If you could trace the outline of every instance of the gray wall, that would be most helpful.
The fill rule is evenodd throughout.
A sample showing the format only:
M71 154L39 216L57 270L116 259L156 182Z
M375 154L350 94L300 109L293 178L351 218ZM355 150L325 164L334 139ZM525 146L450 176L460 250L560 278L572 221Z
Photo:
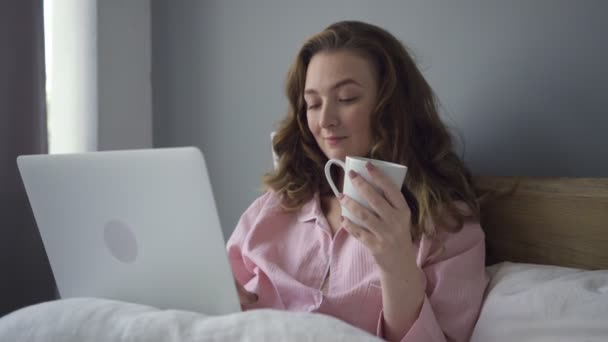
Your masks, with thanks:
M98 150L108 150L142 148L152 148L152 107L150 74L151 70L150 26L150 0L97 0L97 40L98 134Z
M454 130L467 163L475 173L489 175L566 176L608 176L608 154L603 137L608 126L608 117L604 99L608 91L608 48L606 44L608 1L534 0L434 1L424 0L395 2L357 1L177 1L151 0L154 131L154 146L197 145L205 152L225 234L230 233L242 212L257 195L261 175L271 167L269 135L274 123L284 115L286 106L282 88L287 69L298 48L305 38L337 20L356 19L378 24L392 32L412 49L421 68L442 102L444 119Z

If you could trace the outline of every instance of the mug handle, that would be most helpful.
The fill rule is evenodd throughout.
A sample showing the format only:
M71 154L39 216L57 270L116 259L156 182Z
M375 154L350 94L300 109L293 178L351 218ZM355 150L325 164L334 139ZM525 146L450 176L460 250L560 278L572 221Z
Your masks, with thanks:
M331 176L331 167L332 165L336 165L340 167L344 170L346 169L345 164L344 162L338 159L329 159L325 165L325 175L331 188L337 198L340 194Z

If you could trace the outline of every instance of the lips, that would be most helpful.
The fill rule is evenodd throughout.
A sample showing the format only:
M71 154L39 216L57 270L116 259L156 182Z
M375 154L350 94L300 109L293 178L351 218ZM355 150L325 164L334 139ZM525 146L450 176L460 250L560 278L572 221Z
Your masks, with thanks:
M324 138L327 143L331 145L335 145L339 143L343 140L347 138L345 137L327 137L325 138Z

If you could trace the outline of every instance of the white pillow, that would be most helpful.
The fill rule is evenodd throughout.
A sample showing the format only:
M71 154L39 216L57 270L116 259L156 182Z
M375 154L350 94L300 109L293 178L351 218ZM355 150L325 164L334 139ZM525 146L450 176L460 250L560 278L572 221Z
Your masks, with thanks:
M513 263L505 262L488 268L492 278L487 290L485 299L478 322L473 332L471 342L532 341L608 341L608 270L590 271L553 266Z

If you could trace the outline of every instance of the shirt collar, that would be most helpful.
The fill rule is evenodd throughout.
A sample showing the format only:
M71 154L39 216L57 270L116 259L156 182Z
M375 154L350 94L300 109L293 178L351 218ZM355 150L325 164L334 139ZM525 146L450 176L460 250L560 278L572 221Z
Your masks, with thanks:
M300 210L297 218L299 222L303 222L310 221L316 219L321 216L321 211L319 198L319 194L320 193L316 192L311 200L306 203Z

